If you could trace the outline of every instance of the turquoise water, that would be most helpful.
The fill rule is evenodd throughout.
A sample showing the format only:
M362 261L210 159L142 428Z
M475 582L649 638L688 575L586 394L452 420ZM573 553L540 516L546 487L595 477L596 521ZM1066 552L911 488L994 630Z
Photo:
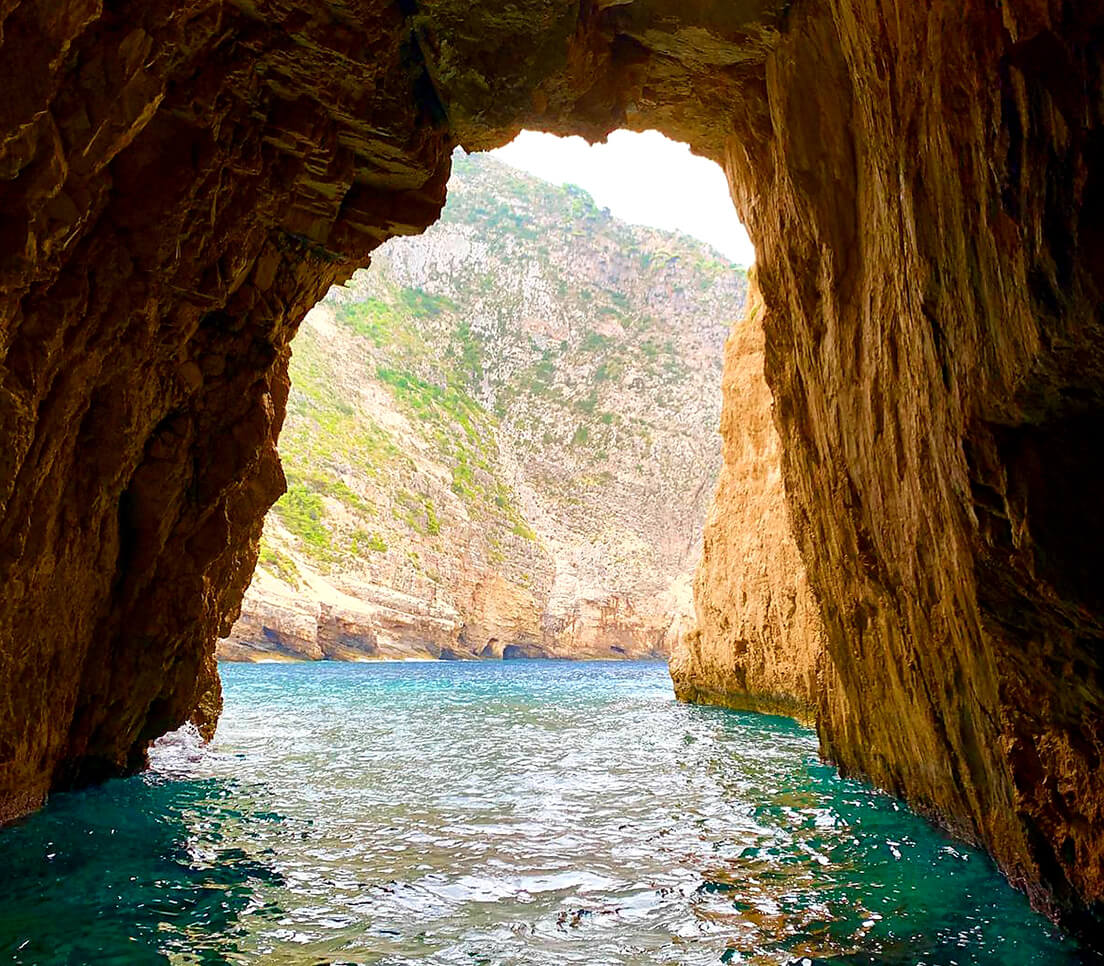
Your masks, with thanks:
M1002 881L986 858L945 837L889 799L818 764L814 734L785 720L676 704L660 663L470 663L223 666L226 708L214 746L204 750L182 735L163 744L148 775L53 799L41 813L0 833L0 962L27 964L405 964L708 964L724 963L973 964L1075 963L1076 953Z

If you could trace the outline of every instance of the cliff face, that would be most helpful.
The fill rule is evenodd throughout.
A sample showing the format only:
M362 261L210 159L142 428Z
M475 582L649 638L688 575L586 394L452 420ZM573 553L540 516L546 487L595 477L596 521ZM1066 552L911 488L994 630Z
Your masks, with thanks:
M766 305L766 375L772 388L795 535L821 606L829 659L817 717L823 750L847 772L867 776L986 846L1039 906L1097 935L1104 894L1104 855L1100 596L1086 576L1100 544L1095 459L1075 440L1101 419L1100 245L1095 224L1101 178L1099 11L1006 3L1000 10L939 4L887 12L878 4L836 6L830 23L808 8L797 13L767 75L774 139L766 152L731 156L736 182L759 188L744 204L760 247L760 281Z
M721 461L716 439L723 334L743 309L745 274L707 247L685 236L620 223L577 188L555 187L481 156L456 158L442 219L415 239L394 239L376 253L372 267L331 292L308 317L293 348L289 404L280 446L289 488L267 519L256 577L220 657L230 659L352 657L637 657L665 655L678 623L689 615L689 578L700 554L700 533Z
M734 326L725 347L722 414L723 464L718 487L704 532L704 552L693 587L696 621L678 640L669 663L676 694L684 700L792 716L810 723L815 719L821 670L824 662L824 633L820 613L793 535L781 471L781 444L772 419L772 399L763 374L765 308L754 285L749 295L747 317Z
M411 72L401 14L385 5L364 12L363 34L335 27L326 10L307 17L292 9L241 10L212 2L166 3L30 2L0 6L4 98L0 99L0 351L4 356L0 382L0 586L0 821L34 808L48 792L140 768L148 741L187 718L200 703L211 716L218 705L211 650L216 633L229 627L252 570L263 513L284 486L275 446L287 392L287 344L304 312L387 235L423 227L443 204L449 137L428 123L410 94Z
M217 630L229 627L255 559L262 514L283 486L274 445L287 393L287 343L304 312L388 235L421 230L437 216L452 146L493 147L523 125L597 136L616 126L660 128L723 164L755 244L765 315L765 359L794 535L822 613L826 654L816 713L824 750L848 772L866 775L985 845L1038 905L1099 942L1104 886L1104 680L1100 655L1104 610L1096 567L1103 535L1094 434L1104 403L1100 278L1104 277L1104 128L1101 65L1104 13L1099 3L853 0L701 6L527 1L510 7L428 0L415 10L372 0L311 4L282 0L101 3L9 1L1 6L0 115L1 585L0 818L32 809L49 790L137 768L149 738L187 718L199 699Z

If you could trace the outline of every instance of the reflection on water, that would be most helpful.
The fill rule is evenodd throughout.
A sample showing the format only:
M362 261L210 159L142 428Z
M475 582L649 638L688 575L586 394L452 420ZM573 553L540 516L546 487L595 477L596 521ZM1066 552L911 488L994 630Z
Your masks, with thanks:
M91 792L58 796L40 815L0 833L0 858L6 874L0 908L0 949L12 956L2 961L33 963L98 963L225 962L236 951L235 930L243 915L265 916L263 892L284 885L271 854L263 849L248 851L239 844L257 826L276 817L252 811L230 783L215 778L166 780L153 774L147 778L113 783Z
M949 840L886 797L839 777L816 760L813 733L782 719L677 705L662 665L549 663L223 666L227 708L213 749L202 752L184 735L158 749L151 774L55 799L41 813L0 834L0 865L7 879L0 901L0 962L33 963L493 964L918 963L1075 963L1077 954L1004 883L984 857Z

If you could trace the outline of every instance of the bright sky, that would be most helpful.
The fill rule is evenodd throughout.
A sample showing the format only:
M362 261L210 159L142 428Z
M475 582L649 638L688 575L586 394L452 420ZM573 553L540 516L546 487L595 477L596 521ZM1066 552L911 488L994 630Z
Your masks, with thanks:
M608 207L613 214L625 221L671 230L679 230L711 244L738 264L749 266L754 262L754 249L735 212L722 169L713 162L692 154L687 145L670 140L654 130L642 133L615 130L605 144L590 145L580 137L561 138L547 133L523 131L512 143L490 153L499 160L555 184L573 183L588 191L600 207Z

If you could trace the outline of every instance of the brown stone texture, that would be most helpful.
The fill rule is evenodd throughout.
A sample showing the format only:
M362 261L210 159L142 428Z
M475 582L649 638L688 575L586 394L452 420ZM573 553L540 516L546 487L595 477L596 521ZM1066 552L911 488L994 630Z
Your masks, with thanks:
M287 345L302 314L386 236L431 222L443 202L448 142L412 93L419 70L397 7L367 3L301 10L288 3L238 7L216 2L89 2L0 3L0 429L0 821L41 803L46 792L133 770L143 764L147 741L189 717L204 693L213 712L209 666L215 635L229 628L254 565L262 515L284 486L275 446L286 396Z
M286 393L287 344L303 312L389 233L422 229L439 209L452 141L491 147L524 124L595 136L615 127L658 127L725 165L737 204L756 242L770 384L794 534L821 609L827 647L817 712L823 750L848 773L864 775L986 846L1037 905L1099 943L1104 884L1104 696L1099 423L1104 399L1101 309L1104 272L1104 7L1096 0L795 0L703 4L528 1L511 4L354 0L132 0L0 0L0 585L0 820L34 808L47 792L140 767L148 740L193 713L216 634L233 620L254 559L262 514L283 484L274 448Z
M1102 537L1096 453L1085 442L1100 423L1102 378L1099 211L1103 199L1099 4L889 4L857 2L794 7L786 36L767 64L772 137L747 140L727 157L742 208L760 247L759 280L768 307L766 373L772 389L795 535L822 609L829 658L817 716L823 751L848 773L866 776L987 847L1038 906L1098 938L1104 890L1104 795L1100 591L1091 578Z
M695 624L675 644L669 666L677 696L683 700L791 716L810 723L815 719L820 669L825 659L823 630L818 606L792 532L781 471L781 443L772 419L772 398L763 373L765 308L754 283L750 288L747 317L735 325L725 347L721 431L724 461L712 508L704 530L704 550L694 583Z

